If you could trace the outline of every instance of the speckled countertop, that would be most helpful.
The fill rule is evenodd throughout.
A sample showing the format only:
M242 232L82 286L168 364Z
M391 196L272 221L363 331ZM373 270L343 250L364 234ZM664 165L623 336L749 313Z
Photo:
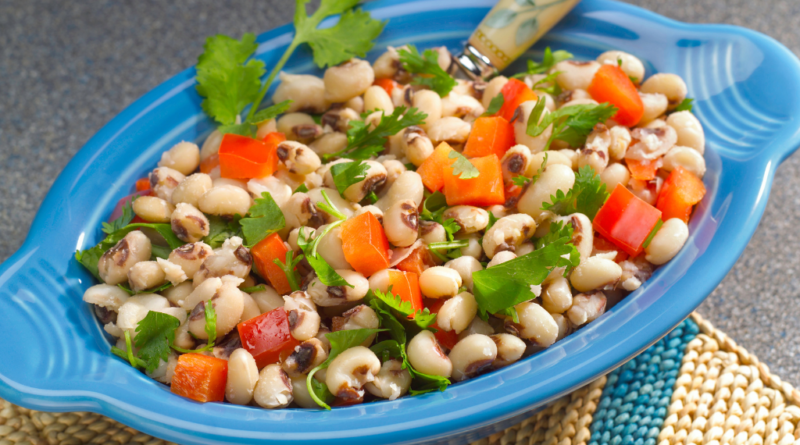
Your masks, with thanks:
M22 244L36 211L55 178L78 149L111 118L146 92L196 61L206 35L221 33L239 35L246 31L261 32L291 20L293 7L289 0L183 0L179 2L153 1L85 0L73 3L54 0L3 0L0 4L0 228L0 262L6 259ZM701 307L700 312L794 385L800 385L800 154L795 154L778 168L766 213L753 239L734 268ZM633 0L629 1L675 19L691 22L726 23L749 27L772 36L800 55L800 29L797 25L800 3L796 0Z

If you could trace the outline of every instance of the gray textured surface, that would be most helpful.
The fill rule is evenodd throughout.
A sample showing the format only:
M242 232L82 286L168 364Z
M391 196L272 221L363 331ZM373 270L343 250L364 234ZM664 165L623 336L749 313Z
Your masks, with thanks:
M217 0L183 0L179 2L88 0L72 3L53 0L1 0L0 5L0 228L0 261L7 259L21 244L38 207L58 173L81 146L110 119L137 98L181 70L193 64L207 35L218 33L238 35L246 31L261 32L291 19L293 5L287 0L239 0L230 3ZM793 155L778 170L766 213L757 232L736 266L700 309L701 313L768 364L772 370L797 386L800 382L800 196L800 154ZM694 22L718 22L745 26L769 34L800 55L799 1L793 0L669 0L640 0L631 2L679 20Z

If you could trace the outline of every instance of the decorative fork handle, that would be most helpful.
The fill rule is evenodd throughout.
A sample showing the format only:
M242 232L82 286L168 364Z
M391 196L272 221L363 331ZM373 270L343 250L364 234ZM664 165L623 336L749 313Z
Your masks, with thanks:
M567 14L581 0L500 0L485 17L469 39L462 54L455 58L462 69L473 79L488 79L496 75L522 54Z

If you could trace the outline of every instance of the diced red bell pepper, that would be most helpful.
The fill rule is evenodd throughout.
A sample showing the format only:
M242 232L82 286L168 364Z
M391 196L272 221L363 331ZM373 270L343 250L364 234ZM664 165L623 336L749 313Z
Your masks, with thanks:
M277 233L273 233L265 238L254 246L251 251L257 269L262 276L267 279L275 290L281 295L287 294L292 290L285 272L272 260L277 259L282 263L286 265L286 255L289 250Z
M374 84L375 85L379 86L385 90L389 95L391 97L393 90L397 84L394 80L387 78L383 78L379 79L375 79Z
M220 173L223 178L241 179L260 178L272 175L278 167L277 145L286 139L282 133L268 133L263 140L259 140L234 134L224 134L219 150Z
M593 222L594 228L604 237L632 256L637 256L643 249L644 242L661 217L661 211L642 200L622 185L618 184L605 203L598 212Z
M418 275L414 273L391 270L389 272L389 284L391 288L391 293L400 297L403 301L410 302L414 311L422 310L423 306L421 293L418 280Z
M458 334L454 330L446 331L437 328L437 332L433 334L439 343L449 349L453 349L453 348L459 340ZM425 307L432 313L438 314L441 308L447 299L443 298L439 299L425 299L424 302Z
M467 157L481 157L495 154L499 159L502 158L508 149L515 145L515 135L513 125L509 123L506 119L500 116L494 116L492 117L480 117L474 121L473 126L462 154Z
M416 172L421 176L423 184L430 190L434 192L440 190L444 185L444 169L452 164L455 160L448 157L450 152L453 150L446 142L442 142L436 148L432 154L417 168Z
M149 178L145 177L146 178L141 178L135 182L136 191L139 192L147 191L151 189L151 186Z
M504 103L497 115L506 119L506 121L511 122L517 108L524 102L537 100L538 96L523 82L517 79L512 78L505 84L501 90L504 98Z
M453 174L453 169L449 166L444 169L444 193L448 206L461 205L488 206L505 203L504 186L501 164L497 156L491 155L468 160L479 170L479 174L476 178L463 179Z
M402 271L412 273L419 275L425 270L436 265L435 261L426 246L422 245L418 247L404 259L396 265L396 268Z
M701 179L681 166L672 171L667 179L664 183L658 197L657 204L657 208L662 211L664 221L673 218L680 218L687 224L691 215L693 206L701 201L706 193L706 189Z
M662 158L651 160L644 160L626 159L626 163L633 179L644 181L649 181L655 179L658 168L662 165Z
M202 173L209 174L212 170L220 165L219 153L214 154L209 156L201 162L200 167L200 172Z
M365 212L344 222L341 229L342 248L346 260L355 270L367 277L378 271L389 267L389 243L382 226L375 216L370 212Z
M288 316L284 308L280 307L243 322L239 323L237 327L243 348L250 352L254 358L259 369L280 361L288 357L300 342L291 335Z
M607 102L619 108L613 119L621 125L630 126L636 125L642 117L644 112L644 106L638 91L633 83L624 71L618 65L604 64L595 74L587 90L594 100L600 103Z
M228 364L227 360L195 353L188 353L180 356L175 367L174 374L171 383L171 392L184 397L200 402L223 402L225 395L225 389L228 371Z

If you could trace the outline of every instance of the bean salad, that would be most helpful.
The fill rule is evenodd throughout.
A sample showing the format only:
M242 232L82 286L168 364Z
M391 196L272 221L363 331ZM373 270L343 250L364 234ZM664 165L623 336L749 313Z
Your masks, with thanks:
M594 60L576 61L569 52L547 50L523 72L496 76L489 81L457 79L455 59L447 48L388 47L373 63L363 59L385 24L352 7L353 1L326 0L316 13L296 19L296 36L283 58L267 75L264 63L252 57L257 47L254 35L209 37L197 66L197 90L217 128L200 143L181 141L164 153L157 167L135 184L135 193L122 199L104 228L105 238L96 246L76 252L76 259L100 281L83 295L115 343L111 352L179 395L201 402L224 402L268 408L327 408L426 393L496 370L543 350L591 322L638 287L680 251L689 237L688 220L705 193L704 135L681 77L664 72L645 77L645 67L638 57L618 50L605 51ZM323 77L281 71L284 63L300 44L309 44ZM322 18L343 14L330 33L338 45L324 44L314 32Z

